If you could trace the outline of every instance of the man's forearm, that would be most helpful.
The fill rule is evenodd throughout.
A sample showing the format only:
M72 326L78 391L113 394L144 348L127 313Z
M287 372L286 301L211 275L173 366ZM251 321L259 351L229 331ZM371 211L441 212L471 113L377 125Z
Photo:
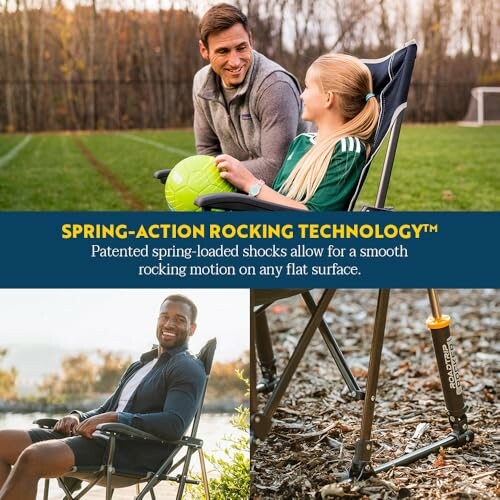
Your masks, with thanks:
M210 126L203 112L197 109L197 105L195 100L195 109L193 126L195 137L195 141L197 154L202 154L211 156L215 156L222 153L219 139Z
M282 164L291 143L296 136L299 128L300 114L300 102L292 86L285 82L280 81L270 85L262 95L258 104L258 114L261 118L261 155L257 158L242 162L255 176L264 180L270 186Z
M222 153L220 146L217 142L216 144L197 144L196 147L196 153L199 155L206 155L215 157L216 156Z

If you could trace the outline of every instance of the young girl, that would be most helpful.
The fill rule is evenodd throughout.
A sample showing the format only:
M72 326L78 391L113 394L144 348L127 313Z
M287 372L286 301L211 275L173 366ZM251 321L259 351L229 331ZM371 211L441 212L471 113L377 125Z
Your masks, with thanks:
M345 210L356 186L366 159L369 143L377 124L378 116L378 104L372 91L371 73L361 61L352 56L341 54L327 54L318 58L308 69L305 81L306 87L301 96L303 103L303 118L314 123L318 129L316 134L301 134L293 140L283 163L271 187L255 177L242 163L229 155L221 154L215 160L221 176L240 190L260 199L296 208L317 211Z

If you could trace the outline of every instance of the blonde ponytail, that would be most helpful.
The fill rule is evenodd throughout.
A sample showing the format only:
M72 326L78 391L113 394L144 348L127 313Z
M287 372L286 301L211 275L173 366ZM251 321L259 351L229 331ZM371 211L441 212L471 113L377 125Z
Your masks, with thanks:
M343 137L354 136L366 143L368 152L368 145L377 126L379 110L378 104L375 98L366 98L368 94L372 93L373 85L370 71L358 58L344 54L327 54L318 58L313 64L318 70L318 76L323 92L333 92L338 99L339 108L345 122L333 135L315 143L296 165L279 191L292 199L305 203L310 200L316 191L327 171L336 143Z

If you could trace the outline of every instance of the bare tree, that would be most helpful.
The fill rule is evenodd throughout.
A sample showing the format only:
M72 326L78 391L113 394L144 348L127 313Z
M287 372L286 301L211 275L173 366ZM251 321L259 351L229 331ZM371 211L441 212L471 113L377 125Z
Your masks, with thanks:
M425 57L425 67L424 74L426 80L429 84L422 107L425 119L428 120L432 118L436 111L438 103L438 84L441 80L442 64L442 58L447 52L450 33L449 26L452 10L452 5L451 0L432 0L431 8L427 10L424 5L421 10L420 19L420 26L423 33Z
M167 116L169 112L168 99L169 92L168 77L168 58L165 40L164 23L162 5L162 0L158 0L158 37L159 47L160 69L161 83L162 81L160 92L161 104L161 111L160 122L162 127L166 127Z
M113 99L112 122L114 128L121 128L122 124L121 115L121 107L120 84L121 78L119 66L120 65L119 42L121 39L121 33L126 21L126 17L125 12L121 11L112 16L112 20L113 24L112 31L114 35L111 39L111 73L113 81Z
M373 0L362 1L364 0L329 0L330 8L333 16L332 20L335 34L333 40L329 44L329 50L342 50L354 53L360 49L363 45L363 41L370 31L368 28L373 21L370 17L371 13L375 11L376 2ZM379 38L377 30L378 26L372 24L372 28Z
M3 65L5 74L5 92L6 118L7 123L6 130L12 132L16 131L16 126L18 122L16 114L16 110L14 104L14 91L12 82L13 78L12 61L13 59L11 55L12 49L10 41L11 36L10 32L8 19L9 17L7 8L8 0L5 0L4 10L3 14L4 22L2 23L3 27L4 55L4 61Z
M89 118L88 126L91 130L96 128L95 117L96 94L95 83L95 61L96 39L96 28L98 15L96 7L96 0L92 0L89 34L89 46L88 69L88 90L89 94L88 99L88 120Z
M25 96L26 130L30 131L33 130L33 113L32 98L31 75L30 48L30 26L28 5L27 4L27 0L23 0L22 21L22 35L23 73L25 88Z
M200 0L157 0L155 11L147 10L145 0L117 0L94 0L68 7L59 0L40 0L36 7L28 0L14 0L14 9L7 8L7 0L0 0L0 124L2 131L54 129L160 127L191 125L192 116L191 86L194 73L203 65L197 47ZM256 49L275 60L302 80L309 65L317 56L328 51L342 51L365 57L378 57L386 54L408 39L416 37L419 47L411 100L419 103L406 115L415 120L459 119L471 87L480 83L499 85L500 3L494 0L430 0L416 4L408 0L239 0L238 4L248 13Z
M45 43L46 18L44 10L45 2L42 0L38 14L39 19L38 26L38 52L36 68L37 88L36 96L35 115L36 129L41 129L44 115L43 110L47 88L43 81L48 79L44 76L44 62L46 46Z
M138 42L142 63L141 73L146 85L146 99L141 101L142 111L142 127L159 127L158 112L158 102L155 91L154 75L154 71L151 51L149 16L146 10L146 0L144 0L144 11L139 21L140 25Z

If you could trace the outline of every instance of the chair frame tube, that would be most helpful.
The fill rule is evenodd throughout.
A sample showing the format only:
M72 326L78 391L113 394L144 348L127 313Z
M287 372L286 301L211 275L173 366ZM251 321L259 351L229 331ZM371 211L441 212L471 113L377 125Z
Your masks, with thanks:
M374 474L387 471L394 467L408 465L416 461L426 457L430 454L435 452L439 452L440 449L452 446L462 446L473 440L473 432L468 431L459 436L453 433L442 439L420 448L410 453L400 456L377 467L373 471Z
M397 147L401 128L404 116L404 110L401 110L396 119L392 127L389 138L387 151L385 156L382 170L377 192L375 204L375 208L384 208L390 181Z
M318 328L346 384L353 398L357 400L363 400L366 394L360 388L355 378L350 370L344 357L330 329L324 319L322 318ZM314 312L316 305L310 293L305 291L302 296L311 314Z
M326 289L323 293L319 300L316 308L310 318L303 333L299 339L296 347L281 376L269 398L262 413L255 412L252 418L252 427L255 439L262 440L266 437L270 430L272 423L272 417L276 411L295 371L303 356L308 345L314 333L323 319L323 315L327 308L336 290Z
M360 434L360 438L356 446L355 454L352 461L350 475L357 477L362 476L365 471L372 470L370 459L373 447L371 437L375 408L376 396L385 331L386 322L390 293L390 289L380 289L378 297L371 348L366 390Z
M49 486L49 479L45 479L44 482L44 489L43 498L44 500L48 500Z
M210 499L209 487L208 478L203 450L204 449L200 448L198 450L199 455L200 465L202 477L205 496L206 499Z

